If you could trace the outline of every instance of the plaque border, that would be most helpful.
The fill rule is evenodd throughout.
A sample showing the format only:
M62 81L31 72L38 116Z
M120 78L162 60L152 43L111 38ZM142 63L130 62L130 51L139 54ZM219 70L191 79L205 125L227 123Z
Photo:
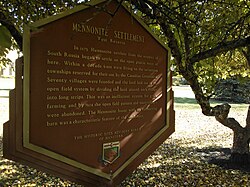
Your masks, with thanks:
M110 180L116 177L128 166L145 150L165 132L170 126L171 121L170 116L171 108L173 104L171 93L172 87L170 78L171 74L169 70L170 66L170 58L170 52L169 47L154 34L150 29L139 17L132 13L127 6L123 2L122 7L130 13L132 17L138 21L141 26L165 49L167 54L166 59L167 66L166 73L166 90L164 90L166 94L166 102L165 106L166 110L164 125L164 127L159 131L136 151L136 152L111 175L104 172L99 169L96 169L54 152L36 145L30 143L30 132L29 134L30 126L30 36L32 31L36 31L40 27L52 22L70 15L81 11L90 7L93 7L97 5L108 1L106 0L94 0L87 4L90 6L84 5L79 5L74 8L64 12L36 22L29 25L24 25L23 44L24 67L23 86L23 145L24 147L33 151L47 156L54 159L65 163L77 168L88 172L104 178Z

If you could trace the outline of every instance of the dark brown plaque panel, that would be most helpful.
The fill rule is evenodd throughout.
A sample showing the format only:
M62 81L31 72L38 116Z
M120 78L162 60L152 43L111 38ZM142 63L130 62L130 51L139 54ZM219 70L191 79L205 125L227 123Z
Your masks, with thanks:
M169 51L147 28L123 6L119 8L114 17L93 6L78 7L66 13L33 24L25 29L24 64L24 79L22 83L22 66L18 65L16 80L19 86L11 93L11 106L10 121L4 125L4 157L20 161L59 176L91 186L112 186L119 183L131 172L169 136L174 132L174 116L171 74L168 70ZM108 11L115 12L119 5L115 0L108 4L103 1L98 1L92 5L106 6Z

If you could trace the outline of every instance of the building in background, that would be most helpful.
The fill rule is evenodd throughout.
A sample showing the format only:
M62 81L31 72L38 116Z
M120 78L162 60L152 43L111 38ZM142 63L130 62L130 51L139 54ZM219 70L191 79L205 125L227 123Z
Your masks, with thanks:
M3 66L0 62L0 78L14 78L15 74L15 62L18 57L18 52L14 50L15 51L10 51L8 55L7 54L7 59L8 57L11 61L11 63L4 65Z
M7 66L0 66L0 77L3 78L13 78L15 75L15 63L12 61L11 63L6 65Z

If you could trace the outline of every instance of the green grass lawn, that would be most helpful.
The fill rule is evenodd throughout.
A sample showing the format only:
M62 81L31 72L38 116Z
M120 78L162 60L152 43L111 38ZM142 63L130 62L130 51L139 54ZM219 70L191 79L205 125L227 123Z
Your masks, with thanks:
M173 86L174 96L174 101L175 109L187 110L194 109L200 109L200 107L194 97L194 95L190 87L186 85L182 86ZM228 102L231 106L232 107L231 110L238 110L240 111L245 110L247 109L249 105L248 104L236 103L232 103ZM220 101L213 99L210 100L211 106L220 105L218 104L228 103L225 101Z
M200 107L197 103L197 101L193 98L177 97L174 98L174 103L175 109L189 110L194 109L199 109ZM245 110L247 109L249 105L247 104L230 103L227 103L231 105L232 109L237 110ZM210 100L211 106L215 106L221 104L226 103L226 102L214 100L215 99L212 99Z

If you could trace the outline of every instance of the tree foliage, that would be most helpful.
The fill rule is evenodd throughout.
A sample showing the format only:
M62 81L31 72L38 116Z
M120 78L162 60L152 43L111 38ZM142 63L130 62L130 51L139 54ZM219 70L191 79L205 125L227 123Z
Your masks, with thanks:
M227 104L218 105L214 107L210 106L210 101L215 82L219 76L226 77L229 75L241 75L241 77L247 76L250 70L246 70L247 64L250 65L250 2L247 0L213 0L209 1L205 0L198 1L190 0L178 0L172 1L158 0L133 0L134 9L139 9L146 22L150 24L159 26L159 32L166 36L168 44L171 50L178 71L189 83L195 95L197 101L201 107L203 114L210 116L215 116L216 120L225 126L233 130L234 134L234 140L232 150L232 156L233 160L239 160L248 161L250 134L250 106L249 108L245 127L241 126L234 118L229 118L228 116L231 106ZM240 69L235 70L236 67Z
M72 8L78 4L84 1L78 0L46 0L48 1L40 0L32 0L28 1L20 0L1 0L0 3L0 65L4 66L11 62L6 56L10 50L15 50L22 51L22 37L23 25L31 23L38 20L58 13L66 10Z
M126 2L160 37L164 39L170 48L174 59L177 71L187 80L195 94L195 98L201 107L203 114L210 116L215 116L218 121L224 125L236 131L247 134L244 141L249 142L250 136L250 124L249 119L244 129L235 119L228 118L230 107L228 104L214 107L211 107L209 101L212 95L214 85L218 78L225 78L229 76L238 76L242 77L249 76L250 56L250 0L144 0L117 0L121 3ZM46 1L42 0L33 0L29 1L17 0L0 0L0 22L2 29L0 32L4 33L4 39L0 40L0 45L5 49L10 45L5 41L10 41L6 29L12 35L11 46L16 46L22 51L22 30L23 24L30 23L42 18L52 15L84 2L80 0L50 0ZM113 0L107 0L108 3ZM241 137L236 134L235 137ZM247 115L250 116L250 111ZM234 145L235 151L237 149Z
M204 94L208 97L212 96L214 93L214 88L218 82L219 81L223 79L234 78L235 78L241 81L248 80L247 77L250 77L250 69L248 68L248 64L246 59L242 53L242 52L238 50L233 50L235 51L230 51L226 53L218 55L212 58L205 59L200 61L194 65L194 70L195 72L198 76L198 80L201 85Z
M11 34L14 39L12 44L10 40L2 42L0 38L0 46L9 48L10 45L16 43L18 48L22 51L22 36L23 24L31 23L38 20L58 13L73 7L83 1L78 0L46 0L48 1L40 0L32 0L28 1L20 0L1 0L0 3L0 25L1 23L0 32L1 35L8 35L7 29Z
M204 114L211 115L212 110L209 104L209 100L211 96L214 84L219 76L224 77L228 74L227 71L235 68L230 65L229 61L236 62L235 57L242 59L243 55L242 50L246 51L250 41L249 26L250 28L250 2L245 0L213 0L209 1L205 0L200 1L188 0L166 1L162 0L158 1L153 0L137 1L132 1L135 9L141 10L141 15L147 23L155 26L159 29L158 32L167 38L167 42L175 59L177 70L181 74L186 78L195 93L197 100L201 106ZM247 67L239 64L245 64L246 59L242 61L237 61L238 67L241 67L238 72L246 72ZM233 58L229 59L229 50L233 54ZM238 49L238 51L233 50Z

